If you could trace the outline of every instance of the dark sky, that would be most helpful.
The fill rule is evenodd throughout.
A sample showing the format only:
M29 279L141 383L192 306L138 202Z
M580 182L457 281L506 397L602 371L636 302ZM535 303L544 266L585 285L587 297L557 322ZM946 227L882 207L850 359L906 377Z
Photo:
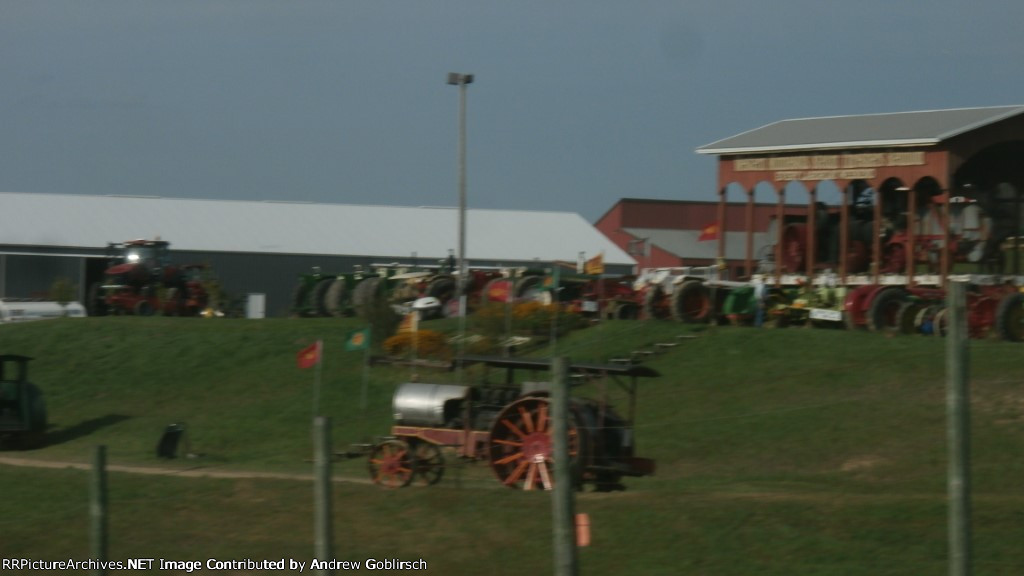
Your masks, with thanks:
M456 206L458 90L445 83L447 72L473 73L476 80L467 90L469 207L573 211L593 222L620 198L714 199L715 160L694 153L698 146L782 119L1024 103L1024 4L1018 0L847 1L795 0L780 3L727 0L522 0L518 1L376 0L324 1L295 0L0 0L0 190L10 192L152 195L174 197L402 205Z

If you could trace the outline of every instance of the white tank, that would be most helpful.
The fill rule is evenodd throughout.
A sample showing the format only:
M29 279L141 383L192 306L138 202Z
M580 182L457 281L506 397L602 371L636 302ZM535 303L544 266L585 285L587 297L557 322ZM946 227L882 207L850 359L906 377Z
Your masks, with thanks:
M0 300L0 323L36 320L65 317L83 317L87 316L84 306L77 302L67 303L65 307L54 301L26 301Z
M453 417L459 416L461 404L470 394L470 386L409 382L402 384L397 388L393 398L393 407L394 419L401 424L416 426L440 426Z

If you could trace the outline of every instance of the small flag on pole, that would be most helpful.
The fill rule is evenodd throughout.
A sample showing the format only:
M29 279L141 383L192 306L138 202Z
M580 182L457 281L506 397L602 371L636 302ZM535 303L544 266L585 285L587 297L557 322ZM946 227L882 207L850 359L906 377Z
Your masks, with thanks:
M369 346L369 328L364 328L364 329L351 332L348 336L345 343L345 351L355 351L367 349Z
M717 222L708 225L703 228L697 240L698 242L714 240L718 239L719 235L719 227Z
M584 273L588 275L599 275L604 273L603 251L592 258L586 261L584 267Z
M301 369L306 369L315 366L320 362L321 352L321 341L319 340L299 351L297 355L297 366Z

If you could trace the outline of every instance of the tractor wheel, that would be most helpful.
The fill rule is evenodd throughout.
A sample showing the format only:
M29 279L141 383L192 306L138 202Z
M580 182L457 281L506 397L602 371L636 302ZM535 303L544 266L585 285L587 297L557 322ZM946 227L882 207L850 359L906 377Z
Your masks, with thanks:
M865 306L866 300L874 289L873 286L866 285L860 286L848 293L845 299L843 316L847 329L854 330L864 329L866 327Z
M906 291L898 287L889 287L876 292L868 307L867 318L868 328L872 331L882 331L899 327L899 320L898 311L906 296Z
M924 306L917 314L914 321L914 325L918 333L926 335L933 335L935 328L934 319L938 311L942 309L941 305L932 305Z
M650 285L645 291L643 303L643 317L646 319L663 319L670 318L672 314L670 298L662 287L658 285Z
M543 277L534 275L532 276L526 276L520 279L516 282L514 291L516 300L533 301L540 301L541 288L543 281Z
M940 337L945 337L948 333L949 328L948 323L948 318L949 316L947 307L941 307L935 314L932 322L934 327L933 334Z
M363 318L368 318L371 314L377 303L380 294L383 281L381 277L370 277L361 281L353 291L352 300L353 307L358 315Z
M527 490L539 489L550 490L553 486L553 443L548 399L544 397L525 397L506 406L497 416L491 429L488 442L490 464L499 479L505 486ZM570 414L568 425L569 453L572 463L574 482L577 486L582 484L582 460L580 456L586 452L582 445L583 439L577 427L575 418Z
M325 300L328 291L334 282L335 277L326 277L321 279L313 286L311 296L312 315L318 317L325 317L330 316Z
M431 280L427 287L426 294L428 296L437 298L442 304L442 305L455 296L457 292L457 286L456 281L453 277L445 276L441 276Z
M678 321L686 323L707 323L711 315L712 303L708 287L702 282L698 280L687 280L681 284L672 296L671 305L672 316Z
M390 488L398 488L406 486L412 481L414 468L413 463L413 457L410 453L409 445L402 440L392 439L373 446L368 465L371 478L376 484Z
M137 316L151 316L153 313L153 307L147 299L142 299L137 301L133 309L133 314Z
M615 311L615 318L619 320L636 320L639 316L639 309L635 304L629 303L621 303Z
M1001 300L996 311L996 327L999 337L1007 341L1019 342L1024 340L1024 293L1014 293L1008 295Z
M347 285L345 279L341 277L334 279L323 298L324 306L326 310L331 316L338 317L347 315L346 298Z
M307 306L307 301L310 291L310 285L304 282L300 281L293 290L292 295L292 310L295 315L301 317L306 317L310 316L310 312Z
M481 305L485 306L492 303L507 303L514 299L514 282L507 278L495 278L486 283L481 293Z
M919 333L919 326L915 325L917 316L923 308L923 305L916 301L908 300L901 303L896 313L897 330L902 334L912 334Z
M413 446L413 469L411 482L417 485L427 486L435 484L441 480L444 470L444 458L438 446L429 442L418 441Z

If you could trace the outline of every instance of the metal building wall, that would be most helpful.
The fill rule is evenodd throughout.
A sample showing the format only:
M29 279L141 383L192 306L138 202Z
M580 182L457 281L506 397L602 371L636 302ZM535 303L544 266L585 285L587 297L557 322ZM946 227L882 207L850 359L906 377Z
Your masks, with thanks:
M325 275L351 272L355 265L364 263L365 259L340 256L286 255L276 254L198 252L171 252L176 263L183 264L207 264L229 298L243 303L249 293L261 293L266 295L266 312L268 316L281 317L286 316L291 312L293 294L299 275L311 273L317 265Z
M79 291L82 285L81 270L81 258L70 256L56 256L5 254L0 261L3 267L2 280L0 287L0 297L11 298L30 298L47 299L54 282L59 279L69 280Z

